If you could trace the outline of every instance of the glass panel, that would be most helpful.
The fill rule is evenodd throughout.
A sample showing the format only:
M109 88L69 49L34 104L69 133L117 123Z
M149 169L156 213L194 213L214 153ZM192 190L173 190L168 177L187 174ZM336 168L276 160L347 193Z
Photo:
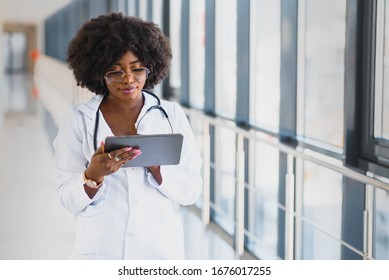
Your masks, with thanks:
M302 259L340 259L341 247L339 241L335 242L331 240L330 235L337 239L341 239L342 196L342 175L326 168L314 164L309 162L305 162L304 171L303 196L303 217L315 225L313 227L306 224L303 225L302 252ZM325 231L326 235L321 231Z
M252 108L250 108L251 116L255 125L258 125L274 131L278 131L279 124L280 84L280 55L281 51L280 42L280 25L281 21L280 14L281 13L280 0L255 0L251 2L252 6L253 20L252 24L254 41L253 51L252 55L254 59L253 67L254 76L254 90L251 91Z
M224 128L220 128L215 145L216 149L216 173L215 196L214 202L216 207L215 211L214 220L224 228L229 234L234 235L234 225L235 219L234 215L235 211L235 171L236 167L235 158L235 154L236 140L234 131Z
M339 260L341 257L341 244L337 241L311 225L303 222L303 245L302 258L306 260Z
M190 102L193 107L200 109L204 108L204 83L205 61L205 0L197 0L195 1L190 1L190 62L190 83L189 81L190 89Z
M147 20L147 7L148 1L140 0L138 0L139 10L139 18L140 16L143 20Z
M380 138L384 138L389 140L389 19L389 6L388 1L385 1L385 30L384 34L383 63L383 90L382 94L376 94L381 98L376 98L375 103L376 101L376 111L380 112L380 114L376 114L375 125L379 127L378 132L376 129L376 137Z
M180 33L181 35L181 0L170 0L170 40L172 51L172 56L173 54L171 65L169 78L170 85L174 92L174 95L178 93L181 86L181 64L180 60L181 52L181 43L180 45L181 38Z
M205 138L204 131L204 126L202 120L198 118L192 117L189 118L190 123L198 148L203 159L208 160L210 159L205 157L204 156L204 136ZM202 208L203 202L202 197L201 197L197 200L196 205L200 208ZM204 168L204 165L201 167Z
M279 152L277 149L261 143L256 143L255 150L254 189L249 189L249 214L248 212L249 221L248 248L261 259L278 259L277 253L278 237L278 215L279 211L278 204L279 178Z
M157 24L158 24L161 29L163 29L163 21L162 17L163 13L163 5L162 0L153 0L152 3L152 21Z
M305 136L318 140L336 147L343 148L343 111L344 89L344 65L345 31L346 0L307 0L306 13L305 80Z
M236 78L236 28L237 23L236 4L237 6L236 0L216 0L216 108L216 112L221 115L231 118L235 118L237 93L236 92L236 87L237 83Z
M137 0L127 0L128 4L128 8L127 13L129 16L136 16L136 5L135 1Z
M380 189L376 189L375 194L374 220L373 233L373 257L376 259L382 259L389 260L389 193L384 191Z

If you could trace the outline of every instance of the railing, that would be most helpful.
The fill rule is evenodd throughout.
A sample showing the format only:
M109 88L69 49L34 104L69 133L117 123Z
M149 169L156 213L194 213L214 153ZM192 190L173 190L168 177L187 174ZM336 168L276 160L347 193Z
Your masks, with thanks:
M280 142L277 138L271 137L267 134L257 131L253 129L249 130L236 126L234 122L219 117L209 116L198 110L194 109L184 108L185 112L190 119L202 124L202 140L204 164L204 189L201 213L203 222L207 225L210 221L210 215L212 204L210 201L210 180L211 152L209 127L223 127L234 131L236 138L236 192L235 207L236 211L235 224L235 238L234 243L237 256L241 256L244 252L245 229L244 228L244 211L245 205L244 190L245 186L244 175L245 168L244 153L244 140L253 141L258 141L262 143L275 148L279 151L287 155L286 193L285 206L284 210L286 214L285 223L285 259L294 259L295 247L294 249L295 240L294 236L295 232L295 219L298 218L305 222L310 224L323 233L329 236L350 250L366 259L372 259L372 236L373 222L372 215L373 211L372 204L372 188L379 188L389 193L389 183L385 182L386 178L377 178L372 174L364 174L343 165L339 162L335 163L332 158L322 155L318 156L312 151L305 149L292 147ZM295 202L296 181L294 172L297 161L308 161L320 166L330 169L346 177L366 185L365 191L366 197L366 208L364 220L364 252L360 251L349 244L331 235L327 232L296 213Z

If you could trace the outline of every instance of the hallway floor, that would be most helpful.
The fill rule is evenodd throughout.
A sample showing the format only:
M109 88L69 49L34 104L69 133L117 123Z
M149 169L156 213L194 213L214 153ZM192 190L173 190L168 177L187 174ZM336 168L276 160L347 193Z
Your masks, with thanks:
M0 188L1 192L0 201L0 259L67 259L70 253L71 245L73 241L73 221L71 216L63 210L56 194L53 168L51 162L51 153L48 141L38 114L20 113L5 114L3 136L1 143L3 148L0 172L1 183Z

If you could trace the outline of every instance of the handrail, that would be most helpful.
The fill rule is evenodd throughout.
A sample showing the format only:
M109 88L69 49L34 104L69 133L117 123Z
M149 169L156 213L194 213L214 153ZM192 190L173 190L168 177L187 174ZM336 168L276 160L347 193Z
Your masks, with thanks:
M206 115L201 111L193 108L183 107L185 113L190 117L194 117L198 120L201 119L206 120L209 124L220 127L225 127L233 130L237 133L248 139L256 140L276 148L280 151L294 156L294 157L309 161L337 172L349 178L368 185L372 185L381 189L389 192L389 184L379 179L364 174L359 171L340 164L337 165L330 162L334 159L324 155L320 155L320 158L308 149L303 149L299 147L295 148L281 142L277 138L253 129L245 129L237 126L234 122L218 116L210 116ZM328 160L324 160L323 158L328 158Z

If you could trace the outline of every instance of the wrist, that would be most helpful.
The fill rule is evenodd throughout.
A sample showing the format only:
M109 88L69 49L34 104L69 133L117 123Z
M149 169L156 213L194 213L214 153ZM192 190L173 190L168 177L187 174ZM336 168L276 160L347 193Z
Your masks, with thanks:
M98 183L100 183L104 181L104 176L98 176L97 174L97 176L87 168L84 172L84 176L89 179L93 180Z
M97 177L89 176L88 172L87 174L87 169L86 169L83 174L84 185L88 186L88 187L96 189L100 187L102 184L104 180L104 177Z

